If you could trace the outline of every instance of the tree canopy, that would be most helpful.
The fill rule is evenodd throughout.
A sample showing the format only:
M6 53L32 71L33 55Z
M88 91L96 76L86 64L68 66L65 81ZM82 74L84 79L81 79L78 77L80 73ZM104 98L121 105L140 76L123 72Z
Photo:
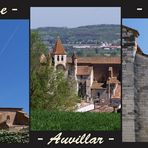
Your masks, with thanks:
M31 83L30 88L31 104L31 108L35 109L36 108L40 109L55 110L73 110L76 104L79 99L76 94L75 92L74 85L75 84L74 80L66 77L63 71L54 70L54 68L50 63L50 59L47 64L42 65L41 63L40 65L39 59L42 53L43 53L47 54L47 50L44 45L40 40L39 36L37 32L31 32Z

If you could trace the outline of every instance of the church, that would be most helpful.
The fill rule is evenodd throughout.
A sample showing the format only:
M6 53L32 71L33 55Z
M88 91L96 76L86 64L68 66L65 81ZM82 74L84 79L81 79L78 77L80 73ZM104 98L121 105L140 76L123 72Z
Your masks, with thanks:
M65 74L66 77L70 77L75 79L76 83L76 91L77 95L81 97L84 100L92 102L97 99L100 103L110 103L111 100L114 100L118 105L121 99L121 58L120 56L110 57L105 56L85 57L78 57L76 53L76 51L74 51L71 57L68 56L64 47L63 46L61 41L59 37L58 37L55 43L55 45L50 55L52 58L52 66L53 64L55 70L63 70ZM40 58L40 63L45 63L47 62L47 58L43 53Z

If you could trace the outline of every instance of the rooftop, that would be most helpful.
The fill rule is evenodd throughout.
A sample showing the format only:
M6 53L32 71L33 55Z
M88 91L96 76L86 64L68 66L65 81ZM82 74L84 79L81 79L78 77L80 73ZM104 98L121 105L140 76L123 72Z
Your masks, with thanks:
M66 52L59 37L57 37L57 38L54 49L53 50L52 54L61 55L65 55L66 53Z
M0 111L5 110L10 110L8 111L17 110L22 111L24 109L22 108L18 108L6 107L0 107Z
M83 64L81 63L90 64L121 64L121 57L78 57L77 59L77 63ZM71 57L68 57L67 59L67 63L72 63L72 61Z
M77 69L77 75L90 75L92 68L93 67L87 66L78 66Z
M91 89L104 89L103 86L104 83L99 83L96 81L94 81L91 87Z

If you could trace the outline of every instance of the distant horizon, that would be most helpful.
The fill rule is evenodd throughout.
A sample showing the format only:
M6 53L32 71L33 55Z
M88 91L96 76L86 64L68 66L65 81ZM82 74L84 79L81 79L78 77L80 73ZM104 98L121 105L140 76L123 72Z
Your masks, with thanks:
M43 26L36 28L30 28L33 29L46 28L50 27L53 28L66 28L70 29L82 27L88 26L92 26L105 25L116 25L121 26L121 24L94 24L90 25L85 25L73 27L63 26Z
M46 26L50 27L51 26L61 27L65 26L69 28L75 28L79 26L84 26L96 24L115 24L120 25L121 23L121 8L119 7L31 7L31 15L30 20L31 24L30 28L33 29L34 29Z

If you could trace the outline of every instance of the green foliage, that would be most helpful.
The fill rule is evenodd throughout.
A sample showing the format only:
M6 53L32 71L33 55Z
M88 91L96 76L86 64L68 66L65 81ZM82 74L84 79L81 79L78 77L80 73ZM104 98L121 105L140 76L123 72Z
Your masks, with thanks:
M70 79L66 79L62 71L54 71L52 66L40 66L38 70L39 71L34 72L31 77L31 107L34 108L40 108L50 110L73 110L73 105L74 107L78 100L78 98L75 93L73 86L72 88L72 83Z
M31 33L31 73L36 69L34 68L38 68L39 63L39 59L42 53L45 53L46 55L47 51L46 46L42 43L39 35L38 32L34 32L36 31L32 32Z
M31 129L37 131L47 130L62 131L60 130L73 131L77 130L80 131L104 131L115 131L120 130L121 122L121 115L117 113L102 113L86 112L82 113L76 112L49 112L45 110L34 110L32 111L31 122L32 124Z
M43 47L42 43L39 39L38 34L37 34L33 32L31 35L31 68L31 83L30 87L31 103L31 108L37 108L51 110L73 110L73 108L77 102L78 98L76 95L74 90L70 79L65 78L64 73L61 71L55 71L53 67L48 63L45 65L41 65L39 62L39 58L42 53L40 49L37 53L34 49L38 49L42 47Z
M0 143L28 143L29 141L29 132L11 132L3 130L1 131L0 132Z

